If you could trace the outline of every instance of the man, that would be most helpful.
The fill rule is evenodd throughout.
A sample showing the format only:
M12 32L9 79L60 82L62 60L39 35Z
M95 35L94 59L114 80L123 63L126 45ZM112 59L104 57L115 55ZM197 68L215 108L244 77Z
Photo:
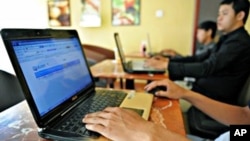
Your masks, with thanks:
M195 83L193 83L193 91L201 93L210 98L227 103L236 105L237 103L238 94L245 82L249 74L250 70L250 39L249 35L245 29L244 25L247 19L249 12L249 0L223 0L220 4L217 21L217 29L222 32L222 36L216 45L208 55L204 56L198 56L183 60L174 61L165 58L159 57L154 57L148 60L145 65L150 66L157 68L168 68L169 76L172 80L177 79L181 79L184 77L195 77L196 79ZM204 120L210 120L208 117L192 106L188 113L188 119L190 119L191 115L197 115L196 118L204 117ZM215 123L217 127L214 126L215 132L217 128L218 129L217 133L222 132L227 129L218 123ZM194 123L189 123L191 129L191 133L198 132L195 128ZM207 128L202 125L196 125L200 128Z
M198 28L196 37L198 42L202 45L196 49L195 55L199 55L206 52L214 47L215 45L214 39L216 34L217 29L216 22L212 21L205 21L200 24Z
M214 39L216 34L217 28L216 22L212 21L205 21L201 23L200 23L198 27L196 37L199 44L200 42L201 46L196 49L195 55L199 55L205 53L214 47L215 45ZM170 56L171 57L184 57L182 56L174 50L170 49L165 49L160 52L160 53L164 55L165 54Z
M142 118L135 112L116 107L112 108L110 106L102 111L86 115L83 119L83 122L86 123L86 128L93 131L97 132L108 138L112 140L121 141L135 141L139 139L156 141L161 140L171 140L182 141L189 140L182 136L172 132L162 127L151 122L147 121ZM177 99L182 98L188 101L201 110L213 118L226 125L235 124L250 124L250 101L249 106L241 107L227 104L213 100L205 96L200 94L183 88L177 85L168 79L159 81L155 81L147 85L145 88L148 91L157 86L166 86L168 91L160 91L156 93L156 96L163 97L167 97L173 99ZM217 139L226 137L229 141L229 134L227 133Z

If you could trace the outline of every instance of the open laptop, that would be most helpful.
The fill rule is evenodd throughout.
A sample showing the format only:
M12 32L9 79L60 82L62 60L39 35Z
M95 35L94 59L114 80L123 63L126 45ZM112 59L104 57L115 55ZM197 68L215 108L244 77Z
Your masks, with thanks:
M35 120L39 128L38 134L44 138L56 140L81 140L97 138L101 135L87 130L82 122L82 119L86 113L89 113L102 110L108 106L118 106L134 110L145 119L148 119L153 99L152 95L144 93L139 94L134 92L127 92L116 90L95 88L95 83L87 64L86 57L83 52L82 47L77 32L73 30L31 29L2 29L1 35L15 71L24 92L28 104Z
M118 33L114 33L114 36L117 48L122 64L123 70L128 73L141 73L156 74L160 74L165 73L165 69L157 69L150 67L146 67L144 66L145 60L141 59L140 60L136 59L137 60L131 60L127 61L124 53L120 38Z
M170 57L171 57L169 54L165 53L157 52L153 52L152 49L150 38L150 36L148 32L147 34L147 38L148 48L149 52L148 50L148 56L152 57L155 56L160 56L158 55L169 58Z

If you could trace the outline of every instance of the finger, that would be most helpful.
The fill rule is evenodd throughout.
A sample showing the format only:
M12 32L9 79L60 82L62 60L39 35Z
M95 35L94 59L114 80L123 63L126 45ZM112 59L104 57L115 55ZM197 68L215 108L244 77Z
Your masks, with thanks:
M163 79L165 80L158 81L157 85L160 86L167 86L168 82L167 83L167 79Z
M97 111L99 112L90 113L85 115L85 117L95 117L99 115L100 115L100 113L104 112L102 111Z
M86 124L86 129L97 132L104 136L104 137L108 138L112 140L115 140L113 139L116 134L112 133L113 132L115 131L111 129L113 128L111 127L112 128L108 127L105 127L101 125L95 124Z
M157 81L154 81L150 83L143 88L147 91L148 91L152 89L157 86Z
M86 129L97 132L105 136L107 134L106 131L107 133L106 127L102 126L104 125L94 124L87 124L85 125Z
M118 112L121 112L119 111L123 109L120 107L106 107L103 111L103 112L112 113L117 115Z
M109 117L109 113L102 112L104 113L98 115L92 116L94 115L88 116L90 115L85 116L82 121L84 123L97 124L101 124L105 126L107 121L108 120L110 116Z
M167 97L168 98L167 92L165 91L158 91L154 94L159 97Z
M95 113L90 113L84 116L87 117L87 116L90 117L95 117L99 115L99 116L103 114L103 112L109 113L113 113L114 112L116 108L120 108L118 107L106 107L103 111L93 112Z

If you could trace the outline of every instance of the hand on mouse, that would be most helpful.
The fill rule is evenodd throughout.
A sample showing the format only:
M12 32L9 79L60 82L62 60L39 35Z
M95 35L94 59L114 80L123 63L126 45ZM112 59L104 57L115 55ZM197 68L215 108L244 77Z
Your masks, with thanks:
M168 79L162 79L164 80L154 81L150 83L151 84L146 85L144 89L147 91L149 91L153 89L158 86L162 86L166 87L166 91L162 90L157 91L156 93L155 91L155 95L158 96L165 97L173 99L179 99L185 97L186 94L189 90L186 89L181 87L170 80Z
M157 86L151 89L152 90L147 91L148 93L156 95L155 94L159 91L166 91L167 90L165 86Z

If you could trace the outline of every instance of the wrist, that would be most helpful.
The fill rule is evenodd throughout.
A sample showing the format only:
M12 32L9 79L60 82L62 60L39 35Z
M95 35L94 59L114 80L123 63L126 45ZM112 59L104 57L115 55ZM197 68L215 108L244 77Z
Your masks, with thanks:
M193 99L191 98L192 96L192 91L184 89L186 90L184 91L181 98L187 100Z
M143 128L146 129L142 131L140 135L140 138L144 140L145 141L154 141L154 136L158 135L157 134L155 130L156 130L156 126L155 128L156 125L152 122L148 122L147 125L144 126L148 128Z

